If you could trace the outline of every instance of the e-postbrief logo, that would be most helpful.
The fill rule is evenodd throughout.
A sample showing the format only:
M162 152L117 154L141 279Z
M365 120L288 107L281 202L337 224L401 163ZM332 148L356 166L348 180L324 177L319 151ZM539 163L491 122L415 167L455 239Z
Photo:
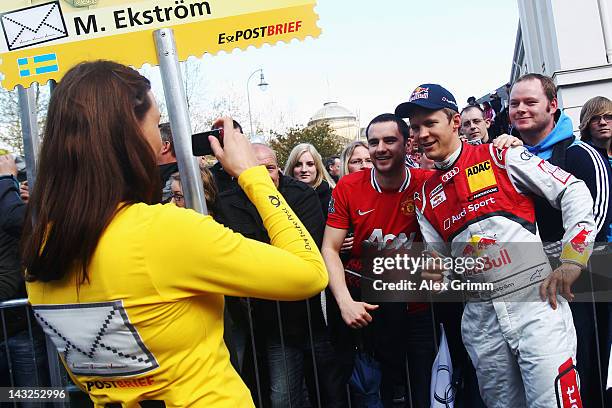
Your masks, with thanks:
M256 27L254 27L236 31L232 33L220 33L218 37L218 44L223 44L237 42L241 40L246 40L269 37L284 34L298 32L302 27L302 21L293 21L279 24Z

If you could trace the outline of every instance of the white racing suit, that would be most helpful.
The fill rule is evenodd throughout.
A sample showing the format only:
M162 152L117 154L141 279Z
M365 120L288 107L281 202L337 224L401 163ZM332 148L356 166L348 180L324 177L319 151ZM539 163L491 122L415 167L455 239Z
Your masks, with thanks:
M540 284L552 271L536 228L534 207L530 194L545 197L554 207L562 210L565 231L561 261L586 266L596 232L592 212L592 200L588 189L582 181L530 153L522 147L500 150L489 144L474 146L465 144L444 163L437 163L438 169L415 197L419 223L429 250L445 257L480 259L480 267L462 273L462 281L492 283L493 289L470 292L462 320L462 335L464 343L476 370L481 394L488 407L525 407L554 408L559 400L562 407L581 407L576 373L574 369L576 349L576 336L570 309L565 299L557 295L558 306L556 310L538 296Z

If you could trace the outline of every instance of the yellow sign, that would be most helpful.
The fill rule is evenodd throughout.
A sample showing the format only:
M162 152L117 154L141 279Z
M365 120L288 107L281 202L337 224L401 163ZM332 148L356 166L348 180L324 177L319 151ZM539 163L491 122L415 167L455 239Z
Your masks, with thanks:
M318 36L321 31L317 24L318 17L314 11L316 0L122 0L0 0L0 73L5 76L1 86L11 90L17 85L29 86L33 82L43 83L51 79L59 80L68 69L81 61L99 59L107 59L138 67L146 63L158 64L152 31L162 28L174 28L179 60L184 61L189 57L246 47Z
M466 169L466 173L470 191L472 194L486 188L496 185L496 180L491 164L490 160L486 160L477 164Z

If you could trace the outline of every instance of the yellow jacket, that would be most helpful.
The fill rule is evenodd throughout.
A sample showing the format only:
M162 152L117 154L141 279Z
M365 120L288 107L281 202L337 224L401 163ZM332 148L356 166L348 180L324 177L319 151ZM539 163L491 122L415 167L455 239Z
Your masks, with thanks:
M34 282L27 285L29 298L39 323L54 342L73 380L88 393L98 408L113 402L136 408L141 400L162 400L166 407L252 407L253 403L248 390L230 364L228 352L223 341L223 295L284 300L304 299L320 292L328 283L327 273L318 249L309 234L273 185L265 168L261 166L244 171L238 181L262 216L273 246L247 239L215 222L211 217L170 205L132 205L118 212L101 237L89 267L90 283L77 287L74 274L50 283Z

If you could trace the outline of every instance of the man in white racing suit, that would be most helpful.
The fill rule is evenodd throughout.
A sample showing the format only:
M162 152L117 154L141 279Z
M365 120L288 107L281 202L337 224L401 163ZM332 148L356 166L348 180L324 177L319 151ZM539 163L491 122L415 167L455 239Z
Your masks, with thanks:
M489 408L502 407L557 407L557 400L562 407L581 407L575 366L576 336L571 313L565 298L572 299L571 287L589 258L595 234L591 196L585 184L570 174L531 154L522 147L499 150L490 145L471 146L458 140L460 121L455 100L450 92L437 84L425 84L416 89L408 102L398 106L395 113L410 119L411 133L429 158L435 161L436 171L414 198L419 223L429 250L437 256L469 257L479 259L478 266L465 272L462 277L464 281L488 284L488 288L470 293L462 320L462 337L477 373L481 395ZM563 241L562 265L553 272L545 255L535 222L534 204L530 195L540 196L562 211L565 230ZM423 271L423 278L445 283L449 278L439 269Z

